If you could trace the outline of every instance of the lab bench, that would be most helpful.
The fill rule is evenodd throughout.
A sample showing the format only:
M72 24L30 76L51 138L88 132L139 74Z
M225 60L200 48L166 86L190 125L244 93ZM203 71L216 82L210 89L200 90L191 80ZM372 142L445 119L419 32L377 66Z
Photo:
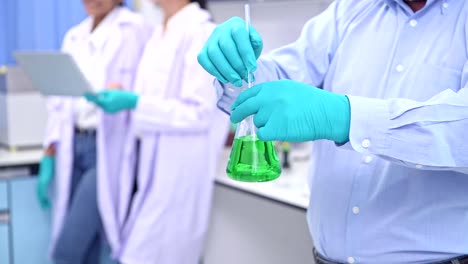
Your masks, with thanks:
M309 196L307 181L307 174L309 163L307 158L297 161L293 161L291 169L283 171L282 175L276 181L261 183L245 183L234 181L228 178L225 171L230 151L227 149L222 152L222 157L217 171L213 202L213 207L209 231L204 258L204 264L236 264L240 263L247 264L280 264L289 263L293 264L314 263L312 251L312 242L306 220L306 212L309 201Z
M51 218L50 214L50 210L42 210L39 205L36 198L36 177L39 161L42 155L42 149L37 149L23 150L16 152L9 152L0 148L0 263L19 264L31 263L38 264L49 264L47 257Z

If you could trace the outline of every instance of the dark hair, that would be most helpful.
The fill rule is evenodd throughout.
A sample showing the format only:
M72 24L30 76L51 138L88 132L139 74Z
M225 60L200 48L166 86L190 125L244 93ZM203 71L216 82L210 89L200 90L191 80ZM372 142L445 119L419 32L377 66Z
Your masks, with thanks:
M207 0L190 0L190 2L197 2L199 4L202 9L207 9Z
M119 6L124 6L125 5L124 0L122 0L121 2L120 0Z

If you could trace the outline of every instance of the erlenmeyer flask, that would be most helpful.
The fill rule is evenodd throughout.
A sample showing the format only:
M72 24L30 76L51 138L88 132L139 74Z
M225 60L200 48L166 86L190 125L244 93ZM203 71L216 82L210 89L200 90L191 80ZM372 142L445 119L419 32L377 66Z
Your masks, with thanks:
M253 123L253 117L250 116L238 124L229 160L226 171L229 177L234 180L246 182L262 182L274 180L280 176L281 172L281 166L275 147L274 142L265 142L260 140L256 134L256 128Z
M281 166L275 147L274 142L265 142L260 140L256 134L256 128L253 122L253 116L249 116L238 125L233 143L231 152L226 170L229 177L237 181L252 182L262 182L274 180L280 176L281 172ZM246 29L249 33L250 27L250 8L249 4L245 4L245 11ZM252 73L248 71L248 88L252 88Z

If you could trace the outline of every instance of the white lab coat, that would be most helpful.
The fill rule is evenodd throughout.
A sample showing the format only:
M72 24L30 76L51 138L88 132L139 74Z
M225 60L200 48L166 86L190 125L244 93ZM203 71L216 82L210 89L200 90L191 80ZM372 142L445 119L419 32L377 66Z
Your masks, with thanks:
M99 123L97 129L97 176L98 204L102 220L108 241L112 248L117 248L120 240L120 233L118 219L120 204L119 193L122 189L130 188L132 179L118 179L121 168L123 145L126 136L129 120L129 113L125 112L115 115L106 115L99 111ZM142 17L124 8L118 8L118 13L113 25L108 30L107 39L103 39L105 48L99 61L103 64L102 78L94 78L93 87L104 88L107 83L120 83L125 90L133 87L136 70L144 47L151 34L151 30L144 22ZM48 100L48 121L46 129L45 146L55 143L56 149L55 188L54 192L52 238L51 250L54 246L62 226L68 208L73 157L74 115L74 100L61 97L53 97ZM91 18L87 18L80 24L69 30L64 39L62 50L72 55L79 64L81 60L79 51L89 43L83 39L89 34Z
M228 128L228 117L216 109L216 92L212 84L212 79L197 62L197 56L214 27L207 12L199 8L198 4L191 3L169 20L165 33L162 27L156 29L145 50L138 72L135 90L141 97L132 116L131 134L127 140L124 160L123 179L134 173L135 146L136 137L141 139L140 160L138 170L138 190L134 197L129 215L120 215L123 224L122 245L118 259L125 264L197 264L202 251L209 218L215 171ZM130 197L125 192L124 197Z

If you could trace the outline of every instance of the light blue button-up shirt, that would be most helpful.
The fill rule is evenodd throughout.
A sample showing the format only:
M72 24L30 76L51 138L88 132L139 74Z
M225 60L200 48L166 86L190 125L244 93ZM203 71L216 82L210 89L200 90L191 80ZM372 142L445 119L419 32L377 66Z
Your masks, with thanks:
M280 79L293 79L334 92L348 95L351 105L351 121L350 142L342 147L328 141L317 141L314 146L310 176L311 203L308 212L308 222L315 246L320 253L331 260L346 263L428 263L468 254L468 87L468 0L429 0L423 9L415 13L401 0L343 0L334 2L327 10L307 23L300 37L296 42L260 58L256 74L257 82ZM224 89L218 105L227 110L239 90Z

